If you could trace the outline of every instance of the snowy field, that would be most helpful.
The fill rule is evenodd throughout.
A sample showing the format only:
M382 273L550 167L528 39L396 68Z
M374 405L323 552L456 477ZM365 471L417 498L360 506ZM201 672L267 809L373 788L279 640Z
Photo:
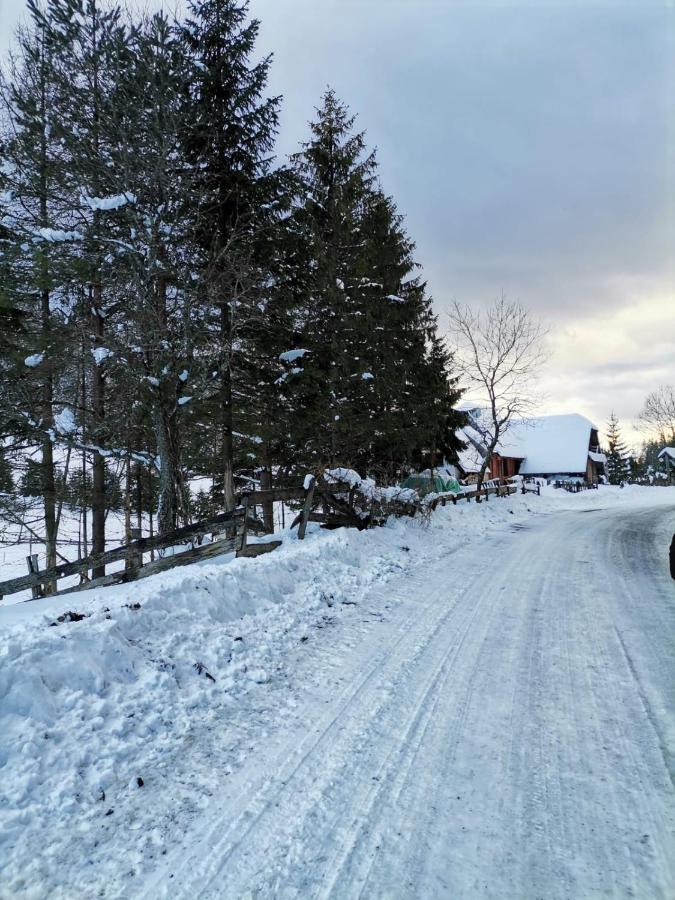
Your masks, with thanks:
M675 529L675 488L605 488L575 495L554 491L439 509L428 525L403 519L371 532L310 530L304 543L285 532L281 550L254 560L224 558L170 571L131 585L0 607L0 898L226 897L403 896L558 898L675 896L674 790L675 707L664 641L675 637L675 588L664 571L647 572L637 592L627 568L619 582L612 566L625 565L634 532L635 560L646 567L651 551L644 534L660 546Z

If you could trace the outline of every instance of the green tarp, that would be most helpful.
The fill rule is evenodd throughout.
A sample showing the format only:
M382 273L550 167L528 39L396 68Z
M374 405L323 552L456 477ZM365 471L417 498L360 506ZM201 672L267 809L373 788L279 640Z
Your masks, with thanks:
M401 488L410 488L415 490L422 495L430 493L439 493L450 492L459 493L461 489L459 484L456 479L452 478L445 480L439 474L432 477L424 475L410 475L401 484Z

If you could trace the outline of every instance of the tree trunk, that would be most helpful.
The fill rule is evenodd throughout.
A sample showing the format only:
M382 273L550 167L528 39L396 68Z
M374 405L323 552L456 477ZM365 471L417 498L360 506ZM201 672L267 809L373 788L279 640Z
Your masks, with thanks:
M41 283L40 300L40 327L43 351L47 351L47 361L42 387L42 428L46 434L42 441L42 458L41 469L45 527L46 565L49 568L56 566L57 544L56 500L54 463L52 438L48 435L54 428L53 409L53 375L51 354L54 349L52 345L49 282L49 263L46 255L43 251L40 268ZM47 136L46 121L46 73L44 67L44 54L45 48L43 42L42 53L43 68L41 73L40 94L40 111L43 125L40 149L40 220L42 225L47 227L49 223L48 210ZM52 594L56 589L56 582L49 582L44 585L44 594Z
M50 436L54 426L53 411L53 380L50 360L48 360L42 386L42 425L45 435L42 442L41 483L43 498L45 529L46 567L50 568L56 565L57 526L56 507L56 493L53 448L52 440ZM43 346L48 347L50 342L50 299L48 289L43 289L41 293L41 326ZM44 592L50 595L55 589L55 582L45 584Z
M486 454L478 474L477 485L477 490L480 490L485 479L485 474L493 455L499 440L499 435L490 444L487 449ZM476 501L480 502L480 498L478 496Z
M266 500L262 503L263 517L263 522L267 533L274 534L274 503L272 499ZM260 474L260 482L261 490L266 491L272 489L272 473L270 468L265 460L264 466Z
M53 449L51 439L47 436L42 443L42 485L45 526L46 568L51 568L56 565L57 551L56 497ZM51 594L55 589L55 584L51 582L45 585L45 594Z
M224 498L224 511L232 511L235 507L234 475L233 456L233 420L232 397L231 356L231 316L229 304L225 303L221 305L221 320L220 325L222 345L228 354L221 381L221 411L222 463Z
M136 522L138 528L142 528L143 520L143 496L142 471L140 463L136 461L135 468L136 492Z
M152 475L152 471L148 468L148 491L149 527L149 536L151 539L154 535L154 521L153 517L154 499L154 495ZM150 560L154 562L155 556L154 547L150 552Z
M131 462L130 453L128 453L125 463L125 543L130 543L131 539L131 531L132 527L131 523L132 507L132 487Z
M95 450L93 454L92 474L93 480L92 505L92 553L97 554L105 552L105 517L106 507L105 484L105 459L99 451ZM104 380L101 368L94 360L92 374L92 397L93 431L95 443L100 445L105 419L104 394ZM103 319L100 313L101 284L94 284L92 293L93 305L93 319L95 346L101 346L103 335ZM92 579L105 576L105 566L96 566L92 572Z
M87 519L88 511L87 494L88 496L87 483L87 469L86 452L83 448L81 462L81 473L82 529L83 551L84 558L88 555L88 523ZM81 410L81 419L83 434L86 434L86 409L87 405L86 384L86 372L84 335L81 344L81 369L80 374L81 382L80 386L81 392L80 406Z
M86 500L87 496L87 476L86 453L83 449L82 454L82 523L83 554L86 558L88 554L88 523L87 519L88 513L88 505Z
M99 196L100 136L100 103L101 99L99 81L99 24L97 7L95 3L90 7L91 73L92 129L91 137L94 164L92 185L95 196ZM95 451L93 456L92 537L92 549L95 554L103 553L105 548L106 488L106 470L105 459L99 451ZM105 381L102 367L94 360L92 386L93 425L96 444L102 444L104 439L105 413ZM104 330L104 320L102 306L102 287L100 277L100 261L95 257L92 280L92 304L94 347L102 346ZM93 217L93 233L98 237L100 230L100 211L96 210ZM105 566L98 566L91 571L93 579L105 576ZM97 241L97 255L99 250Z
M222 437L223 471L224 507L225 511L233 510L236 506L234 484L232 417L232 406L231 379L229 373L224 380L222 396Z
M155 413L155 433L158 453L160 458L160 487L158 509L158 527L160 533L166 533L176 529L179 519L183 522L187 521L187 502L184 481L180 461L179 444L175 416L159 406Z

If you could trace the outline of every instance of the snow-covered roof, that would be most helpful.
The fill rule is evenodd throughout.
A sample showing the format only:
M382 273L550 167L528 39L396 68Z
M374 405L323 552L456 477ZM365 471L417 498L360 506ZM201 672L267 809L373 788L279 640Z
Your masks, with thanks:
M607 458L605 454L603 453L593 451L589 451L588 455L591 460L598 463L606 464Z
M476 400L464 399L457 404L454 408L456 411L465 412L471 412L475 410L483 411L487 409L485 402Z
M659 452L658 459L665 458L667 455L670 459L675 460L675 447L665 447Z
M500 442L498 450L502 456L523 459L519 474L585 473L587 465L591 432L595 427L589 420L578 414L568 414L539 417L514 422L509 428Z
M468 443L466 449L458 452L458 462L462 471L467 474L479 472L483 461L481 456L477 449L472 444Z
M462 471L467 474L472 473L478 473L481 467L484 455L484 440L479 431L474 427L474 423L471 420L468 424L456 431L456 437L466 445L466 449L458 453L458 463ZM483 448L482 453L479 448Z

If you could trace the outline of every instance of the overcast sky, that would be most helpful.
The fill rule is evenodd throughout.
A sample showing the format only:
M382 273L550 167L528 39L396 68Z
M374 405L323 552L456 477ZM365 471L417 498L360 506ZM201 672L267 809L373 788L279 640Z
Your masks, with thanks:
M357 114L371 146L377 147L383 185L404 213L444 329L451 300L483 305L502 291L535 311L549 323L551 356L543 387L546 412L581 411L603 427L612 408L624 422L627 437L646 393L663 383L675 383L675 2L566 0L511 3L445 0L251 0L251 12L262 21L259 52L275 52L270 91L284 95L279 153L295 150L324 88L330 84ZM0 0L0 31L3 48L25 7L24 0Z

